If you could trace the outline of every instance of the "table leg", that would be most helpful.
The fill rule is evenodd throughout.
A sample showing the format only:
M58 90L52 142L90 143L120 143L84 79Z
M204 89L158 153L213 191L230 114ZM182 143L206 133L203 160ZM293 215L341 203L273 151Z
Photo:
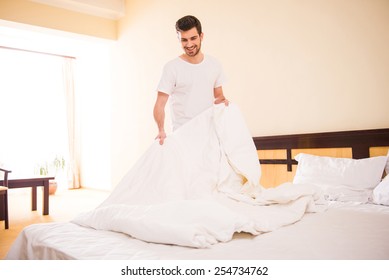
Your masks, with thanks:
M37 187L32 187L32 197L31 195L32 199L31 203L32 207L32 211L36 211L37 209Z
M4 202L3 195L0 195L0 221L6 220L5 219L5 207Z
M49 181L45 181L44 183L43 192L43 215L49 215Z

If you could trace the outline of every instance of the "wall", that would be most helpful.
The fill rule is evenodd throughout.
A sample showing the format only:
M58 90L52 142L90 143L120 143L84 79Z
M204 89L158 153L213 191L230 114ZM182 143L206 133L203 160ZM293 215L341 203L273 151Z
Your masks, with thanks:
M76 12L25 0L0 0L0 19L15 22L37 26L86 35L108 39L117 39L117 21L115 20Z
M114 186L154 139L156 132L152 111L155 99L155 90L164 63L181 53L174 29L175 20L184 15L193 13L202 21L205 35L203 46L204 52L214 55L222 62L229 81L225 88L226 96L241 107L253 136L389 127L389 89L389 0L358 1L354 0L318 0L314 1L298 0L233 0L213 1L199 0L195 2L186 0L126 0L126 16L118 22L23 0L0 0L0 19L103 38L118 39L114 52L114 63L111 73L113 78L111 137L112 182Z
M222 62L229 80L225 88L226 96L241 107L253 136L389 127L389 78L389 0L358 1L350 0L318 0L314 1L296 0L246 0L200 1L176 0L128 0L126 15L118 24L118 46L115 52L115 71L112 101L112 158L113 186L117 182L154 139L157 131L152 116L156 88L163 64L181 53L174 29L175 20L187 14L194 14L202 21L205 36L203 44L204 52L214 55Z

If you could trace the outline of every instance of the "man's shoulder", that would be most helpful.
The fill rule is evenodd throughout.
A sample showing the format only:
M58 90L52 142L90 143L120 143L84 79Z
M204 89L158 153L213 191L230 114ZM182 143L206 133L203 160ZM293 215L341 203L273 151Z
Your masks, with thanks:
M178 57L176 57L172 59L165 63L165 67L168 66L173 66L179 64L181 59Z
M177 56L176 58L170 60L164 64L163 69L164 72L177 72L179 68L180 60Z
M209 54L205 54L206 59L214 60L218 61L218 59L214 56Z
M219 60L220 59L218 59L212 55L207 54L205 55L206 61L209 61L207 62L215 64L219 65L221 64Z

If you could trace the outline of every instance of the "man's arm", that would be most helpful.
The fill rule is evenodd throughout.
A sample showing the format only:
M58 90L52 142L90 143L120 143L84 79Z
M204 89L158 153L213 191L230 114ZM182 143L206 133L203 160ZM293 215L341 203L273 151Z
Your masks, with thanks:
M215 100L214 103L217 104L223 103L227 106L229 105L229 101L224 97L222 86L215 88L214 89L214 96Z
M165 108L169 95L165 93L161 92L158 92L157 99L154 107L153 114L158 127L158 132L159 130L157 137L154 139L159 139L159 144L161 145L163 144L166 137L166 134L164 129L165 113Z

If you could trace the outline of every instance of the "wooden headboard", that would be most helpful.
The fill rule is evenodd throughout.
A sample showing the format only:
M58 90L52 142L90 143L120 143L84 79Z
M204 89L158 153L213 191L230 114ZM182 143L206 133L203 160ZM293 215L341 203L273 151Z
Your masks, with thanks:
M266 165L286 165L286 169L289 173L293 171L293 165L297 165L297 162L294 160L293 151L304 149L321 149L346 148L350 150L350 155L344 157L350 157L357 159L380 155L386 155L389 148L389 128L383 129L361 130L351 131L329 132L302 134L282 135L258 137L253 137L254 142L259 154L259 159L261 166ZM262 158L261 156L263 151L283 151L287 154L278 158ZM381 147L380 151L372 153L372 148ZM278 153L272 153L277 156Z

